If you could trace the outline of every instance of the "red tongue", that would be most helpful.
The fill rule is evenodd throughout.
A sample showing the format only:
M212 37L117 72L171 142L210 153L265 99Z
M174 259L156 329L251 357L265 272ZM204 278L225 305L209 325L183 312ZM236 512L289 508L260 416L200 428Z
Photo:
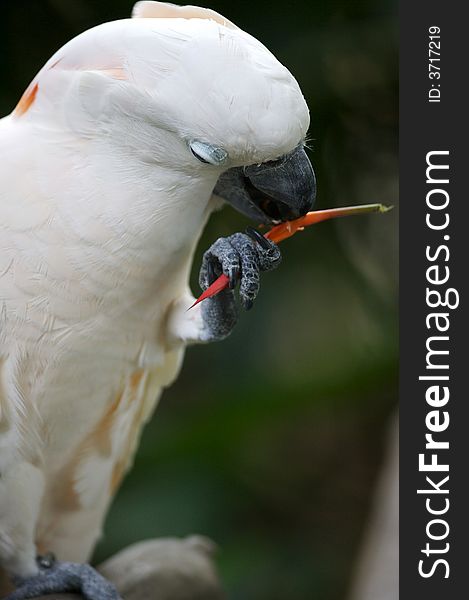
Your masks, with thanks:
M367 205L361 205L313 211L295 220L281 223L275 226L265 234L266 238L278 243L311 225L330 219L361 214L374 213L386 213L394 207L388 207L382 204L369 204ZM222 274L203 292L188 310L189 310L205 299L215 296L229 285L229 279L226 275Z

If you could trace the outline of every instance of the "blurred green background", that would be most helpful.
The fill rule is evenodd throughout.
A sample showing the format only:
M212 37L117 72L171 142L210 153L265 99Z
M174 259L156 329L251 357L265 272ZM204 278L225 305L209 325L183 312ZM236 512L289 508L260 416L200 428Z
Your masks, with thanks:
M219 543L218 563L231 600L336 600L346 598L369 513L373 488L383 458L388 420L395 408L397 380L397 210L384 216L371 216L321 224L282 245L283 263L278 271L264 275L261 294L252 311L244 314L232 337L220 344L189 348L180 378L163 396L159 408L145 432L135 463L114 504L95 558L99 560L132 542L150 537L204 533ZM397 57L396 2L384 0L301 1L287 4L278 0L247 2L213 0L206 3L264 42L298 79L311 110L310 154L318 179L317 208L372 202L397 203ZM10 112L39 67L67 40L92 25L130 15L130 0L20 0L2 3L0 25L1 115ZM247 221L228 207L211 218L194 263L193 288L198 294L196 279L201 253L217 238L245 228Z

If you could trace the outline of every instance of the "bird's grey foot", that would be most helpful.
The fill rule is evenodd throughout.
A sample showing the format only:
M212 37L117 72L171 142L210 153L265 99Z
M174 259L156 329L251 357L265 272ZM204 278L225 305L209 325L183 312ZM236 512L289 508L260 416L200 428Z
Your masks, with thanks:
M89 565L56 561L52 554L37 558L39 573L32 577L15 581L18 587L4 600L24 600L48 594L74 592L80 593L87 600L121 600L116 588Z
M225 338L232 330L238 318L238 311L233 290L239 282L239 297L242 305L247 311L251 308L258 294L260 285L260 272L272 270L281 263L281 255L277 245L269 240L252 228L248 228L245 233L236 233L226 238L219 238L204 254L198 282L204 291L223 273L229 278L229 287L210 299L204 300L202 304L202 314L206 331L206 340L219 340Z

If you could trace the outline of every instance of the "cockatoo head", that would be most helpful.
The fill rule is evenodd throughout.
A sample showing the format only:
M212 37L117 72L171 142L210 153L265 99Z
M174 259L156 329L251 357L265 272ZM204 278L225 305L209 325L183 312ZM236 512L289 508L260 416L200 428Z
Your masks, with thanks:
M183 7L157 2L138 2L133 9L133 18L101 25L82 34L67 44L52 57L39 74L38 106L40 106L41 78L48 78L49 104L61 103L59 113L68 101L67 120L71 128L84 135L99 133L146 163L153 162L161 168L175 171L193 181L205 179L210 182L215 194L259 222L296 218L310 209L315 197L315 176L302 145L310 122L308 108L295 78L261 43L214 11L190 6Z

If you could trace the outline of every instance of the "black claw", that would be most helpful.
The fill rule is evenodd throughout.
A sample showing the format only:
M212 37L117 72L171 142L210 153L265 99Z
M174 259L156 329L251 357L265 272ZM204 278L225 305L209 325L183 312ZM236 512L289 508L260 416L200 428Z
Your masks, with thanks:
M210 261L208 261L207 266L207 274L208 284L210 285L215 281L216 277L215 269L213 263Z
M271 248L271 242L266 238L262 234L252 227L248 226L245 231L248 236L259 244L263 249L267 250Z
M56 561L56 557L55 556L52 552L49 552L43 555L39 555L36 557L36 561L39 567L46 569L50 568L54 565Z
M252 301L254 300L248 299L244 301L244 307L246 311L250 310L253 306L254 302Z
M235 267L231 270L230 274L229 289L234 289L238 281L239 277L239 267Z

